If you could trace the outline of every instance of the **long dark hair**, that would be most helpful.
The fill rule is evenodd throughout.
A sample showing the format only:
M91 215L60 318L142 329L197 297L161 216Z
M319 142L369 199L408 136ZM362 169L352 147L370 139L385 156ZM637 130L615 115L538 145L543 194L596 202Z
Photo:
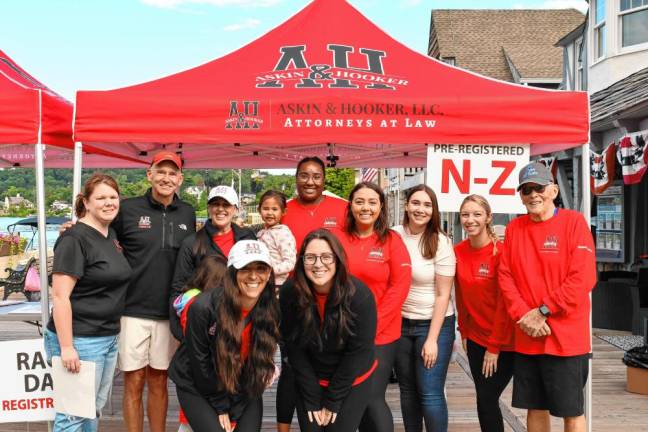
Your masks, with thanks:
M425 192L430 198L432 205L432 213L430 221L427 224L419 242L419 249L422 255L426 259L433 259L437 251L439 240L439 233L445 234L441 228L440 216L437 198L435 192L425 184L421 184L408 190L406 196L406 203L410 203L409 202L414 193L421 191ZM407 230L410 220L407 212L405 210L402 225Z
M196 288L203 292L208 292L222 285L225 276L227 272L227 263L224 257L213 255L203 257L203 258L191 277L183 288L183 292Z
M384 243L389 235L389 227L387 210L386 199L384 194L381 188L375 184L370 182L361 182L354 186L349 195L346 218L346 231L350 234L358 234L355 218L353 216L351 209L354 196L356 192L364 188L368 188L374 191L378 194L381 206L380 212L378 218L374 223L374 231L377 235L380 243Z
M223 292L221 300L217 306L217 315L219 319L219 327L216 334L215 362L218 375L224 389L230 393L242 392L253 397L259 397L273 377L275 370L273 358L279 338L279 321L280 311L274 288L274 273L272 272L251 314L251 344L247 361L243 362L240 354L244 324L241 318L242 307L239 300L239 290L236 280L237 269L230 266L223 281Z
M294 287L297 300L298 316L301 323L295 334L287 336L303 345L315 343L321 351L323 347L323 338L335 336L337 345L342 346L347 338L353 335L352 328L355 322L355 316L351 309L351 299L355 293L355 288L348 272L346 255L342 246L337 238L325 229L319 229L309 233L305 238L299 253L300 259L297 260L294 277ZM310 242L317 239L323 240L327 242L336 258L336 271L331 289L328 295L327 303L330 313L326 314L321 330L317 324L315 317L316 312L312 306L315 304L315 293L310 280L306 277L303 258L306 248Z

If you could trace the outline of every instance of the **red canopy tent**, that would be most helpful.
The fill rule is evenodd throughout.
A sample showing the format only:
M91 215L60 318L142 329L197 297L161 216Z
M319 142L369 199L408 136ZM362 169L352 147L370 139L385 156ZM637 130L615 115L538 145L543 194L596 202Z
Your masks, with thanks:
M405 167L425 165L425 143L531 144L533 154L565 149L588 142L588 98L586 93L545 90L501 82L459 69L412 51L386 34L344 0L315 0L283 24L251 43L228 55L195 68L153 81L110 91L78 91L74 140L97 145L135 157L162 147L182 152L188 167L294 167L295 161L305 155L327 155L333 143L339 166Z
M73 104L48 88L29 74L0 49L0 143L3 147L0 151L0 166L11 167L29 167L35 164L33 148L22 144L48 144L58 147L45 150L45 166L53 168L72 168L73 160L72 122L73 114ZM84 150L89 153L85 161L87 166L94 167L142 166L142 162L135 158L124 157L101 148L86 146Z

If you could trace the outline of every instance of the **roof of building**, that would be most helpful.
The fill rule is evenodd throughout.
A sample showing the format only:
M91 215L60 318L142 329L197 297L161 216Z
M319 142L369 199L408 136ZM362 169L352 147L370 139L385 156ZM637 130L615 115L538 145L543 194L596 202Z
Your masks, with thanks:
M635 107L646 110L645 106L648 102L648 68L645 68L617 82L606 88L590 95L591 118L592 130L598 130L606 124L626 114Z
M584 20L584 14L574 9L565 9L553 10L432 10L429 55L436 57L454 57L457 66L491 77L508 81L515 81L514 73L518 72L522 79L537 79L558 80L562 79L562 67L563 55L562 48L554 46L560 39L580 25Z

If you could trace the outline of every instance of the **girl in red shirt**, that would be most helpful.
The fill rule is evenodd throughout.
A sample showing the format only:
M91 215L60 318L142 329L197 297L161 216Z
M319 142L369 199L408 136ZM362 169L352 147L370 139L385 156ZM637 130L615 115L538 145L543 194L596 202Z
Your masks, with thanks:
M394 363L397 345L401 330L401 307L408 293L411 281L411 266L408 252L400 236L388 228L387 209L383 192L376 184L363 182L355 186L350 193L347 211L345 231L338 233L347 255L350 273L365 283L374 294L377 307L376 354L378 366L374 374L374 380L371 397L359 428L359 432L393 432L393 420L391 412L385 400L385 392Z
M477 394L478 415L482 431L504 431L503 420L498 401L501 394L511 379L513 372L513 360L512 343L513 325L506 311L497 281L500 256L503 250L503 243L499 241L492 228L492 213L488 200L478 195L471 195L465 198L460 208L460 221L469 238L455 246L455 254L457 258L456 279L455 284L459 326L464 348L467 354Z

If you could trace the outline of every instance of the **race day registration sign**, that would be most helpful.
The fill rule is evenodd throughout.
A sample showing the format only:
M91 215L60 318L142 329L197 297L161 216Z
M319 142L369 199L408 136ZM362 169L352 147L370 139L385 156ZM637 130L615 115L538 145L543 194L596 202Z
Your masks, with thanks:
M478 194L484 196L489 202L494 213L515 214L525 214L526 210L522 203L516 190L519 170L530 161L530 148L529 144L510 145L437 144L428 144L427 165L428 169L427 184L437 193L440 211L449 212L458 212L463 199L469 194Z
M47 363L42 339L28 339L22 340L0 342L0 369L2 373L2 385L0 385L0 423L14 422L52 421L55 416L53 400L53 389L51 373L51 368Z

